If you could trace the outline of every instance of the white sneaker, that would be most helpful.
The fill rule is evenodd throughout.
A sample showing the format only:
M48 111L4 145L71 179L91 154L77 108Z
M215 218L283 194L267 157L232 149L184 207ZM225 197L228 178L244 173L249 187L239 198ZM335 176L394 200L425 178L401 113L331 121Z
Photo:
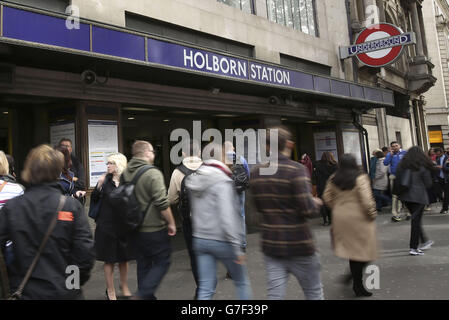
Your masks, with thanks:
M424 243L420 246L419 245L419 250L426 250L431 248L431 247L434 243L434 241L430 240L428 240L428 241Z
M423 255L424 255L424 252L422 250L418 249L410 249L409 254L414 256Z

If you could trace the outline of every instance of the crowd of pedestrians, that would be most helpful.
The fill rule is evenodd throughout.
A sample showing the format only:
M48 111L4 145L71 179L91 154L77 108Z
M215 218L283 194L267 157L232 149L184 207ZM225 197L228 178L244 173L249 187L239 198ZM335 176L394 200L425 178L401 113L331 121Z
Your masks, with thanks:
M170 238L176 235L177 229L172 207L178 212L196 289L191 298L202 300L213 299L217 285L217 264L222 262L236 287L236 299L246 300L254 298L246 264L247 253L245 211L246 193L251 192L255 207L261 218L261 248L264 256L268 299L284 299L289 275L293 274L303 289L306 299L321 300L325 298L321 278L321 264L311 228L307 220L321 213L324 226L331 225L331 243L335 255L348 261L353 290L356 296L372 296L363 286L363 269L378 258L379 252L375 218L384 208L391 205L392 222L402 221L401 212L411 219L410 256L420 256L434 244L424 232L422 225L423 213L436 201L442 201L442 214L447 213L449 203L449 158L438 148L429 150L427 155L417 146L404 151L398 142L373 151L367 174L363 171L353 155L343 154L337 160L332 152L323 152L316 163L305 153L298 162L291 159L295 146L291 133L286 127L275 127L268 130L277 130L278 154L271 152L278 168L275 174L265 176L260 170L271 163L254 165L251 169L244 157L236 154L232 141L221 144L210 144L202 150L195 141L187 141L183 148L182 163L173 171L167 191L162 172L153 165L156 155L152 143L136 140L132 146L132 157L129 161L122 153L107 156L107 172L100 177L90 196L90 217L95 219L95 231L92 235L84 208L86 194L85 171L81 162L73 155L71 139L63 139L53 148L45 144L30 150L20 176L23 186L16 182L17 177L13 158L0 151L0 293L5 297L8 291L15 299L84 299L81 288L67 288L66 267L78 267L81 286L88 281L95 261L103 262L105 299L156 299L156 291L170 268L172 250ZM133 295L128 286L129 261L137 261L137 292ZM132 210L139 213L138 222L131 231L125 220ZM119 212L115 201L117 194L124 195L123 201L131 209ZM114 269L119 265L120 296L114 286ZM269 133L266 143L268 153L272 142Z

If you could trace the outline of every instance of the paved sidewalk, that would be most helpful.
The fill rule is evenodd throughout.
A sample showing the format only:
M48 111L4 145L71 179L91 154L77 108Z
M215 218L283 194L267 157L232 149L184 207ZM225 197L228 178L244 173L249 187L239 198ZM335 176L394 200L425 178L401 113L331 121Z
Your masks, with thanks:
M426 233L435 243L431 250L426 251L424 256L409 256L410 221L391 222L391 214L387 213L380 214L377 219L378 235L381 248L381 258L373 263L378 266L380 271L380 290L372 290L374 294L371 298L363 299L421 299L428 300L449 299L449 215L439 214L441 207L435 204L431 212L425 212L423 219L423 226ZM330 236L330 227L321 225L321 219L312 219L310 223L319 249L322 268L322 280L326 299L355 299L351 287L340 284L340 279L343 274L349 271L348 262L334 256L331 249ZM162 300L188 300L194 297L194 283L190 268L188 255L184 245L182 233L178 233L173 240L174 252L172 256L172 265L155 296ZM266 299L266 285L265 268L259 242L259 232L248 234L248 248L247 253L248 269L255 299ZM104 299L105 286L102 263L97 262L90 280L84 287L86 299ZM217 289L215 299L220 300L226 300L235 299L235 291L232 280L225 280L226 271L223 266L219 265ZM295 278L290 277L286 295L286 299L305 299L302 291ZM136 267L135 262L130 262L129 284L132 291L136 291ZM116 286L118 289L118 269L116 275Z

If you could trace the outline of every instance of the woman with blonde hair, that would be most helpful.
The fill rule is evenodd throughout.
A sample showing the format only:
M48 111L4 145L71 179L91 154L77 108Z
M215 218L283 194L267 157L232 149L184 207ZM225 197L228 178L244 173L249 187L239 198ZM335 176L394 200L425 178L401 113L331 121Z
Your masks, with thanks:
M0 210L6 202L11 199L15 197L23 194L23 190L22 186L16 183L13 177L9 175L9 164L6 156L4 152L0 150Z
M107 157L107 173L101 176L91 196L91 201L97 202L101 200L101 206L96 220L95 241L95 247L97 255L97 260L104 262L104 270L106 282L106 300L117 300L114 285L114 266L118 262L120 274L120 283L121 291L124 297L132 297L127 283L128 261L135 259L135 254L129 245L130 239L129 235L123 234L120 230L120 220L114 215L114 211L109 199L110 193L118 187L120 183L120 177L127 165L127 159L123 154L117 153Z

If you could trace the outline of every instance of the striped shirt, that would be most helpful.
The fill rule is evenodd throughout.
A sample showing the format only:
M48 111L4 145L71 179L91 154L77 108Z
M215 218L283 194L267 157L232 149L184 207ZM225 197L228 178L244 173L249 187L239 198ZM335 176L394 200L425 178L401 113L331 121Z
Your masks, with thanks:
M285 157L280 155L278 161L278 169L275 175L260 175L258 166L252 172L250 189L253 195L256 207L262 218L262 250L266 255L278 257L305 256L314 254L315 248L312 232L306 218L317 212L319 208L315 203L313 199L310 179L308 175L306 167Z
M5 181L0 179L0 186L4 184L3 189L1 189L0 194L0 209L2 208L7 201L11 199L21 195L24 193L23 189L20 184Z

